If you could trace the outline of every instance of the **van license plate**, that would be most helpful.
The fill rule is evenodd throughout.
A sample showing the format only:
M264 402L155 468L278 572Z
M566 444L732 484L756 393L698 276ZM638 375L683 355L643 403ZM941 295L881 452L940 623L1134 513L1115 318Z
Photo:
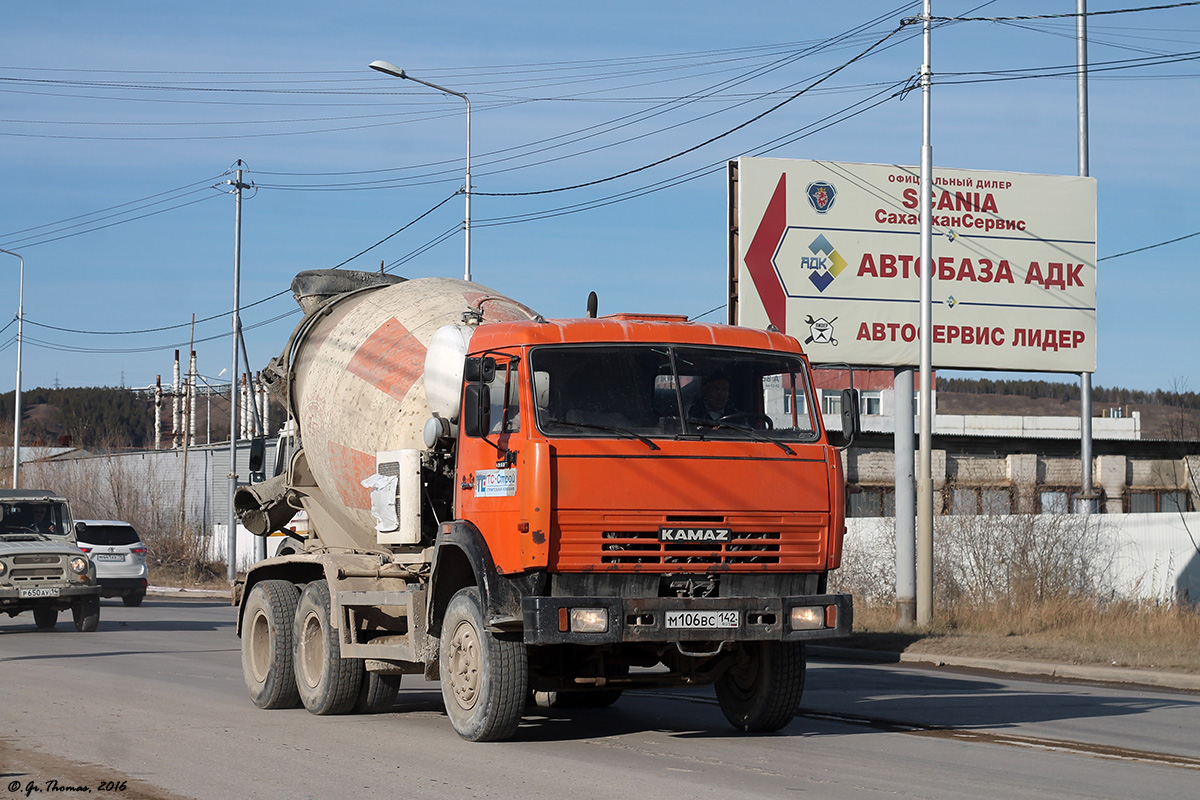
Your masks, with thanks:
M23 588L19 590L18 595L22 598L31 598L56 597L60 596L60 589L56 587L52 588Z
M737 628L739 624L739 612L735 610L706 610L702 611L668 611L665 615L665 627L675 629L724 629Z

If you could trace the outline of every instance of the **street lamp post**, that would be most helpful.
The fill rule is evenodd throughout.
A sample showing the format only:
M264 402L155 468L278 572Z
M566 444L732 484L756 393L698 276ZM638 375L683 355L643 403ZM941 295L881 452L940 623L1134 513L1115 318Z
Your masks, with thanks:
M22 387L23 310L23 286L24 266L23 257L16 253L8 250L0 249L0 253L8 254L18 258L20 262L16 344L17 348L16 376L15 385L15 402L13 444L13 461L12 476L14 489L19 489L20 444L22 409L21 397Z
M450 95L463 99L466 104L466 169L464 189L465 205L464 232L465 236L465 256L464 279L470 282L471 278L471 108L467 95L412 76L389 62L379 60L371 62L368 67L392 76L413 81Z

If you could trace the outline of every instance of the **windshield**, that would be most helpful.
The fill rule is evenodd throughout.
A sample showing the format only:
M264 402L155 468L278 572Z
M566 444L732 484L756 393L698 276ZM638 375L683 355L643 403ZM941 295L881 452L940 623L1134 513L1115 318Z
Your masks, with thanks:
M806 368L800 356L779 353L677 345L593 345L585 346L549 346L534 349L530 357L538 427L545 434L559 436L585 436L690 437L722 439L770 439L776 441L814 441L819 436Z
M69 531L62 503L29 501L0 503L0 534L32 533L63 535Z

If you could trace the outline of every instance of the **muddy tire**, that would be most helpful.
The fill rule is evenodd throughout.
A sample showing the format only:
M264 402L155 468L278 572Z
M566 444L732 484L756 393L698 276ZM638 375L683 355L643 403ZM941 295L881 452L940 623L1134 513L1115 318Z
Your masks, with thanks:
M362 681L359 694L354 709L354 713L375 714L389 712L394 706L401 683L402 675L365 672Z
M728 721L737 729L746 732L767 732L779 730L790 722L803 693L805 674L805 656L803 644L794 642L748 642L738 651L736 663L716 681L715 689L720 706Z
M33 608L33 613L34 619L37 629L46 631L53 630L57 622L58 614L58 610L54 608L44 607Z
M471 587L459 591L450 599L442 624L439 659L442 693L447 714L459 736L470 741L495 741L510 737L518 728L527 694L528 678L527 650L519 639L486 631L478 588Z
M255 705L265 709L294 708L300 704L293 663L293 631L300 594L299 588L287 580L265 580L254 586L244 604L241 644L243 677L251 698Z
M345 658L341 657L338 633L331 624L330 595L326 580L318 580L307 585L301 594L295 618L293 633L293 656L295 679L301 702L309 712L319 715L345 714L353 710L357 702L363 680L364 668L362 659Z
M79 598L72 606L72 613L76 630L80 632L93 632L97 630L100 616L100 600L99 595L88 595Z

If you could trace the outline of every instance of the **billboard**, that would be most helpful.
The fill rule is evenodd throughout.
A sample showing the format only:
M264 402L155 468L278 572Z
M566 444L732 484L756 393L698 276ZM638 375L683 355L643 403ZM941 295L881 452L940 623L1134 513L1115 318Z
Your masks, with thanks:
M771 325L800 339L814 363L901 367L919 365L920 273L920 170L916 167L742 157L731 165L730 322L760 328ZM932 348L934 368L1094 373L1096 366L1096 182L1091 178L934 168L932 203Z

